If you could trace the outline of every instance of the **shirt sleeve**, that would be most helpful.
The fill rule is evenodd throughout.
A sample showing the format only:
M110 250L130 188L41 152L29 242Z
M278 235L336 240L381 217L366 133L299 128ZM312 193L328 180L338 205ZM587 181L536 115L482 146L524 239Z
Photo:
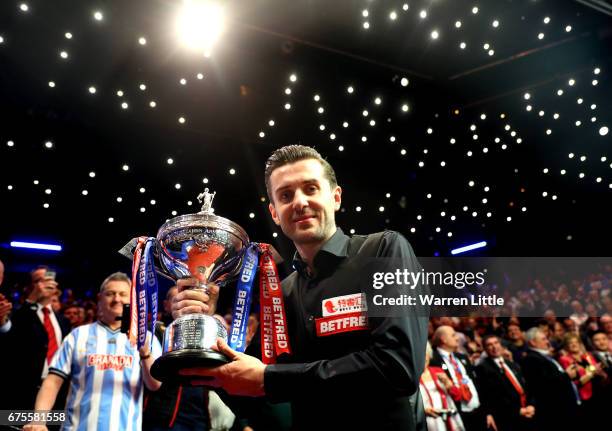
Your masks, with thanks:
M64 340L57 351L52 358L49 368L49 373L55 374L65 379L69 378L72 366L74 349L75 349L76 339L76 330L70 333Z
M386 391L408 395L412 394L418 389L419 378L423 371L427 333L428 317L420 312L413 312L400 317L381 317L369 319L371 330L371 343L363 350L355 351L339 358L320 360L308 363L278 364L269 364L265 370L264 381L265 393L274 402L287 401L320 391L337 392L362 391L367 387L369 392ZM376 254L371 255L378 257L390 257L389 262L401 261L403 266L410 271L420 271L421 267L416 258L409 243L398 232L386 231L383 236Z
M8 319L4 324L0 325L0 333L5 333L9 332L12 326L12 323L10 319Z

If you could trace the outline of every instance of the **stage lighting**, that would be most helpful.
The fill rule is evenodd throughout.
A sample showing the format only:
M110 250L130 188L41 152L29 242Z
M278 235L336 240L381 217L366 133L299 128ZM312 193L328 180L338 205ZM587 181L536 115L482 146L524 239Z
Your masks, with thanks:
M10 244L11 247L16 248L22 248L42 250L55 251L62 251L62 245L52 244L36 243L17 241L12 241Z
M224 10L220 5L212 1L184 0L184 4L177 20L177 27L180 39L188 47L200 51L204 53L209 52L217 41L224 30L225 24Z

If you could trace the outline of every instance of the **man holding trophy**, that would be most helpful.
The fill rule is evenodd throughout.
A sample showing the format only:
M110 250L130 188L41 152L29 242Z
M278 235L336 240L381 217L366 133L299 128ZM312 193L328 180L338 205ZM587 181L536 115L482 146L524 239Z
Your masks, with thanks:
M194 383L221 388L231 395L258 397L263 396L274 402L291 402L294 429L421 429L423 419L422 404L418 396L418 383L424 364L428 316L415 313L400 317L368 317L366 295L358 286L359 269L368 258L391 258L410 271L420 271L420 266L407 240L396 232L388 231L362 236L349 237L336 227L335 212L340 209L342 189L338 186L333 168L311 147L293 145L277 149L267 161L265 176L271 215L274 221L293 242L297 250L293 263L296 270L278 286L274 264L264 255L260 268L262 297L261 340L262 360L244 353L244 347L234 349L236 342L227 343L223 333L212 346L212 350L225 357L225 361L211 357L207 363L185 360L173 363L182 377ZM216 271L208 257L195 273L209 274L178 280L179 292L174 299L173 314L177 322L199 313L212 314L216 306L220 284L209 276ZM234 318L248 312L244 307L246 295L241 293L241 283L250 277L252 266L244 259L235 302ZM178 330L173 339L163 341L166 357L178 335ZM205 278L209 286L200 289ZM185 357L185 351L176 354Z

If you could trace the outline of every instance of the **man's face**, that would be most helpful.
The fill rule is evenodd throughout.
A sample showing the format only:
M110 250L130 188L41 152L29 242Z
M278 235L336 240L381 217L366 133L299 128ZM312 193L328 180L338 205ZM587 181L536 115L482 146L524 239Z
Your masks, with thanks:
M61 303L57 294L54 294L51 299L51 306L53 311L55 312L59 312L61 308Z
M593 336L592 341L594 347L599 351L607 351L608 349L608 339L606 335L602 333L598 333Z
M322 242L328 239L336 230L334 213L340 208L341 200L341 189L338 185L332 188L329 182L325 177L323 167L316 159L307 159L279 167L273 171L270 177L270 187L272 195L272 201L269 206L270 213L275 223L280 226L285 235L291 239L295 244L305 244Z
M507 334L509 339L513 341L516 341L522 339L522 332L518 326L514 325L510 325L507 330Z
M98 314L105 323L110 324L116 321L116 317L120 317L123 313L123 305L129 303L130 287L128 283L124 281L110 281L99 295L98 298Z
M447 328L443 334L441 338L442 344L447 350L454 351L458 348L459 343L457 335L453 328Z
M539 331L536 335L533 340L530 341L531 346L537 349L543 350L547 350L551 347L550 346L548 339L543 332Z
M492 358L496 358L500 357L503 351L502 345L497 337L489 337L485 343L484 348L488 356Z
M70 307L64 310L64 317L69 321L71 325L74 325L78 323L79 319L79 310L75 307Z
M601 318L601 322L603 330L608 334L612 334L612 317L605 316Z

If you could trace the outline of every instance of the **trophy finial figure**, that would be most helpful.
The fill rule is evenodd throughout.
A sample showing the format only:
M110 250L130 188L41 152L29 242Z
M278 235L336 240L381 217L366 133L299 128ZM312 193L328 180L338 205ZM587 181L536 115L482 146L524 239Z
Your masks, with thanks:
M204 192L198 195L197 199L202 205L201 212L206 214L210 214L214 213L214 209L212 207L212 202L215 196L216 192L209 193L209 189L205 188Z

